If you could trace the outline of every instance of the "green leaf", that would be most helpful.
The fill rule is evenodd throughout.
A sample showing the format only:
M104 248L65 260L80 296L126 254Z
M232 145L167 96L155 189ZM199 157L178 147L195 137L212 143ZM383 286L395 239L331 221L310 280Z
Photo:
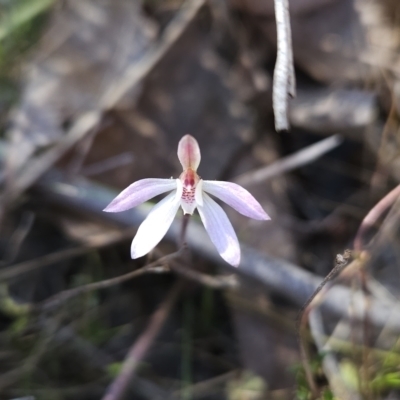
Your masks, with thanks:
M359 377L357 367L349 360L343 360L340 364L340 373L344 382L345 382L346 386L354 390L358 390L359 384Z
M112 379L113 379L118 376L120 372L123 365L123 363L121 362L113 362L115 363L108 364L107 367L107 372Z
M14 1L8 12L6 11L4 12L4 16L0 22L0 41L4 40L8 36L15 30L24 24L28 22L47 10L54 4L55 0L27 0L23 1Z

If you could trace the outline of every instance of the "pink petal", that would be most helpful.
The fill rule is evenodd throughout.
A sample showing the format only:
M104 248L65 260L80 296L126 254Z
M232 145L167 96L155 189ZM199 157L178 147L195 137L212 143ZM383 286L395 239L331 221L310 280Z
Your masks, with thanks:
M269 220L270 218L265 212L255 198L246 190L242 187L234 183L221 181L203 181L203 190L208 193L218 198L233 208L240 213L250 218L258 220Z
M200 149L197 140L193 136L189 135L185 135L180 141L178 145L178 157L183 168L184 171L190 168L196 171L198 167L201 159Z
M110 212L121 212L132 208L162 193L176 189L178 183L173 179L158 179L150 178L137 181L129 186L118 195L103 211Z
M161 240L165 235L173 221L180 205L180 198L176 196L176 192L174 191L153 207L149 214L140 226L135 237L132 242L131 247L131 255L132 259L138 258L150 252Z
M234 230L227 216L221 207L205 193L203 193L203 206L198 205L198 210L202 221L208 234L209 234L211 240L224 260L233 266L237 267L240 262L240 247Z

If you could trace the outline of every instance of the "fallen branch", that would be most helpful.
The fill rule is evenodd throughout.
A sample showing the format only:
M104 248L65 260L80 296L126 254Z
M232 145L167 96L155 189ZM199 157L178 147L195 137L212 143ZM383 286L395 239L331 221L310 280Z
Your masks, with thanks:
M38 189L47 200L52 201L59 205L63 205L105 221L116 223L123 227L140 224L147 215L150 209L149 203L123 213L104 213L100 211L116 196L115 192L83 179L76 179L74 183L64 182L59 174L53 173L42 179ZM255 250L242 245L242 261L235 273L255 279L261 283L269 290L283 296L299 308L303 306L322 281L321 278L295 265L280 259L259 253ZM354 320L363 321L364 317L364 302L354 299L351 290L339 285L330 288L321 305L323 311L341 317L347 317L349 305L354 303ZM204 229L200 224L193 220L188 226L186 240L189 248L222 267L232 270L220 257L208 237ZM371 323L375 326L400 331L400 310L397 303L371 299L368 313ZM180 234L181 223L180 218L176 218L166 236L167 240L176 241ZM72 191L59 191L60 186L73 185Z

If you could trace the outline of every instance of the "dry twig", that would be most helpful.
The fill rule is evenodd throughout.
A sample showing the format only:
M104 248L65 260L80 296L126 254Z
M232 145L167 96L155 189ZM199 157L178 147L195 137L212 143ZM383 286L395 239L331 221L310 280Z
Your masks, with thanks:
M117 400L121 399L127 388L139 364L156 338L177 299L183 287L183 281L178 281L171 289L168 295L164 301L151 317L150 321L145 331L140 336L130 349L124 361L122 369L120 373L108 389L102 400Z
M351 252L347 249L343 255L338 255L334 267L331 271L322 281L304 305L299 312L297 320L297 331L301 358L305 372L307 381L315 399L318 397L318 391L310 366L310 356L307 344L306 330L308 318L311 312L322 300L324 296L330 288L332 286L326 285L339 275L347 265L351 256Z
M34 213L30 212L26 212L21 216L21 221L19 225L15 231L11 236L5 253L4 260L0 262L0 264L7 264L13 262L17 256L24 241L26 237L29 233L33 225L35 218Z
M306 147L288 156L282 158L269 165L256 170L245 173L235 178L234 181L241 185L248 185L262 182L292 170L311 163L325 154L338 146L342 143L342 138L338 135L334 135L316 143Z
M162 273L170 271L169 265L172 260L180 256L182 251L178 251L161 258L141 268L120 276L92 283L71 289L63 291L46 300L43 304L38 307L41 310L47 310L57 306L73 297L83 294L117 285L147 273Z
M205 3L205 0L187 0L181 7L178 13L166 28L160 42L151 50L137 63L128 68L116 85L111 86L109 90L105 92L100 101L101 108L106 110L115 108L124 96L145 77L147 76L165 55L171 47L180 37L196 16L199 11Z
M56 262L83 255L94 249L98 249L104 247L120 242L120 241L130 237L136 232L136 228L129 227L116 236L114 235L103 238L89 245L71 248L47 254L41 257L16 264L10 266L5 268L0 271L0 281L12 279L22 274L31 272L37 269L42 268Z

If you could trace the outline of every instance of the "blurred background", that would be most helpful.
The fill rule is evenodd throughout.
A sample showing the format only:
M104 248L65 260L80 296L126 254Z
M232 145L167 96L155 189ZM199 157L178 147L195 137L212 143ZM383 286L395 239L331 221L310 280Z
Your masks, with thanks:
M283 399L400 399L400 290L399 201L386 195L400 183L400 3L396 0L289 0L298 97L290 101L290 132L275 132L272 105L272 80L277 48L273 0L0 0L0 399L75 400L103 399L113 382L119 385L128 353L148 340L129 373L123 398L110 391L107 400L127 399L242 400ZM250 220L225 207L243 248L240 268L234 271L219 258L195 215L191 220L187 237L192 260L177 268L175 259L158 259L176 251L177 223L155 250L142 259L130 260L129 246L137 227L148 211L148 205L118 215L101 212L117 193L137 179L178 177L181 170L176 154L178 140L188 132L199 141L203 157L198 173L205 179L237 181L254 195L273 220L266 222ZM309 306L301 342L308 355L300 357L297 314L330 270L348 264L348 268L319 296L323 307ZM371 209L375 216L370 227L361 222ZM354 237L362 238L354 252Z

